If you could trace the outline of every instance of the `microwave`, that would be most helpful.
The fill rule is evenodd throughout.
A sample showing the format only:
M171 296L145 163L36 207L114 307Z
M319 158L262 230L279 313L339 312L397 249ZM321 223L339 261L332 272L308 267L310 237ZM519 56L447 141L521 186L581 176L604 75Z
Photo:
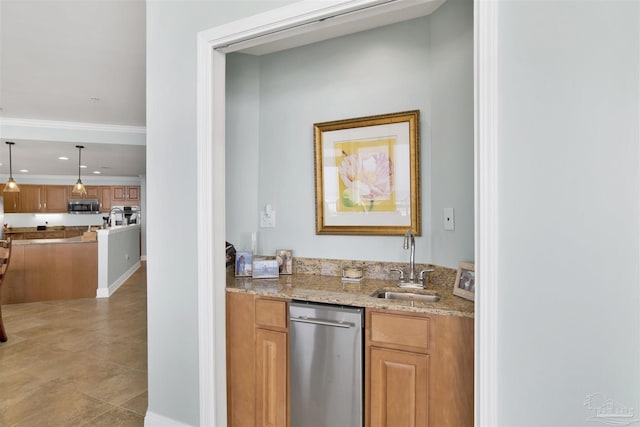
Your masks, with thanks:
M98 199L68 199L68 213L75 214L95 214L99 213L100 209L100 204Z

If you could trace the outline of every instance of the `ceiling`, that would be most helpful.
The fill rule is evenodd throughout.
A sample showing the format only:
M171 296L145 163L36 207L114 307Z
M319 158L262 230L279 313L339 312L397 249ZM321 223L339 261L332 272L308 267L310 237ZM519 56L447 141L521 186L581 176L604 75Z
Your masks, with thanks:
M0 118L5 120L24 119L35 121L71 122L80 124L111 125L145 128L145 97L146 14L144 0L87 0L83 1L61 0L0 0ZM16 142L13 151L13 173L19 176L18 169L27 168L34 175L77 175L77 142L59 139L51 134L40 138L10 139ZM97 170L108 176L137 176L145 173L145 146L131 145L125 140L104 144L97 138L86 142L82 157L88 168L83 171L83 176ZM8 150L0 146L0 173L7 173ZM56 158L65 154L70 161L60 161Z

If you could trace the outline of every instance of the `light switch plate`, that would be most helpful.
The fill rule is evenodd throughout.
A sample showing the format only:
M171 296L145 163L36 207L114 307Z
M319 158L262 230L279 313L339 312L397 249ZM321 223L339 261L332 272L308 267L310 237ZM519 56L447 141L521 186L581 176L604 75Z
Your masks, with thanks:
M275 228L275 211L271 210L268 214L265 210L260 213L260 227L263 228Z
M455 230L455 225L454 208L444 208L443 221L444 229L447 230L451 231Z

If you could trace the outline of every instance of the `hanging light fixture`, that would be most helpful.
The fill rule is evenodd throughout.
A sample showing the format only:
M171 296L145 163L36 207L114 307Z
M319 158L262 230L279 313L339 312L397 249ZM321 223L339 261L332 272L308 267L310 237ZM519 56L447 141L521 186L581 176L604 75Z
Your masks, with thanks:
M6 141L6 144L9 145L9 154L10 172L10 176L7 182L4 187L3 192L20 192L20 188L19 187L15 181L12 175L12 163L11 146L15 144L14 142Z
M76 146L79 150L78 173L78 179L72 190L72 195L77 196L83 196L87 194L86 188L85 187L81 180L80 173L81 175L81 150L85 147L80 145L76 145Z

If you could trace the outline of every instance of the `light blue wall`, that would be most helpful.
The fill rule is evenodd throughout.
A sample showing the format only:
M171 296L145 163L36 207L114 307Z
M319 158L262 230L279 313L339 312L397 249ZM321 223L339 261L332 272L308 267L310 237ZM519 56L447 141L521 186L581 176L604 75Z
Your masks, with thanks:
M167 1L147 1L147 180L148 326L148 358L149 412L189 425L199 425L199 393L196 252L197 239L196 226L196 201L199 196L196 191L196 38L197 32L283 5L289 2L261 1Z
M358 236L319 236L315 234L313 123L417 109L421 110L422 237L416 238L416 261L455 267L461 261L473 259L473 3L469 0L455 0L446 3L431 16L256 58L238 54L228 55L227 80L227 123L242 128L243 133L227 132L227 239L247 251L247 233L258 231L258 250L268 255L279 248L292 248L297 256L310 257L408 262L408 253L402 247L402 237ZM268 202L276 211L276 229L259 228L259 212ZM445 207L456 207L456 231L443 230L442 212ZM247 118L256 116L255 103L259 104L259 134ZM257 201L255 190L235 186L240 180L250 186L257 184ZM236 107L239 99L252 111L250 115ZM259 81L256 95L256 74Z
M498 246L499 283L484 286L498 286L498 413L500 426L559 426L602 425L606 420L587 421L595 413L583 404L590 394L601 393L600 399L594 399L592 407L598 407L610 398L622 407L634 408L636 426L640 404L640 134L640 3L624 1L591 2L537 1L501 1L499 5L498 86L499 232L496 238Z
M108 238L108 284L111 284L121 278L121 276L129 270L140 261L140 227L133 227L122 229L113 229L119 231L109 233Z

